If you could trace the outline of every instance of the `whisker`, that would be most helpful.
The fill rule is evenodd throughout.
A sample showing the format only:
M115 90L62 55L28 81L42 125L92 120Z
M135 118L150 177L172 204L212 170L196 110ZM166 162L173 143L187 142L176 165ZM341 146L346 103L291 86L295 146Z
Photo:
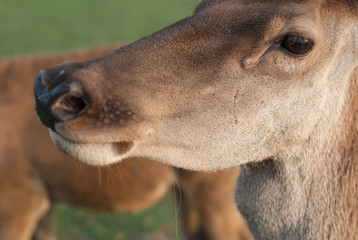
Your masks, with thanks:
M98 176L98 188L100 188L101 184L101 173L100 168L101 167L97 166Z
M105 165L100 168L103 168L106 174L105 173L106 179L107 187L109 183L109 178L110 178L109 174L109 170L107 165Z
M123 186L123 189L126 190L125 184L123 178L122 173L121 175L121 170L119 164L114 165L116 166L117 170L116 172L118 172L120 178Z
M78 166L77 177L79 177L82 169L83 163L80 161L77 162L79 163Z
M147 160L141 159L140 158L140 162L148 169L152 169L151 168L148 164Z
M116 181L114 177L114 173L112 172L114 172L113 167L113 165L114 164L108 166L108 173L110 178L113 184L114 183L116 182Z

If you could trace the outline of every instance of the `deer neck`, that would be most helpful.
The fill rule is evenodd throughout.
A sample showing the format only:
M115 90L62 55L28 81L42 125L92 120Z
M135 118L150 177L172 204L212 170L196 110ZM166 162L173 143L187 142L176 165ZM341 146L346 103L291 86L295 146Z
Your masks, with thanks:
M358 75L358 67L351 76L350 84L347 89L347 96L339 108L339 115L336 119L324 117L309 138L302 144L294 147L279 156L243 166L238 182L236 196L236 201L239 209L247 220L249 227L256 239L354 239L358 234L358 136L357 132L358 124L357 114L358 110L358 100L356 96Z

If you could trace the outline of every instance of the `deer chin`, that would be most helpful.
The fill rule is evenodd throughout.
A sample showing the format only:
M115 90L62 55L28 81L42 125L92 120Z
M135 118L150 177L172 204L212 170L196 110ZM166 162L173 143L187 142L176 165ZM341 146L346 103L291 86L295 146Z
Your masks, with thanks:
M49 132L52 139L57 148L63 152L69 155L75 159L81 162L91 165L106 165L118 162L128 157L136 145L132 142L123 141L119 142L99 143L81 143L72 141L65 138L59 134L54 131L50 129Z

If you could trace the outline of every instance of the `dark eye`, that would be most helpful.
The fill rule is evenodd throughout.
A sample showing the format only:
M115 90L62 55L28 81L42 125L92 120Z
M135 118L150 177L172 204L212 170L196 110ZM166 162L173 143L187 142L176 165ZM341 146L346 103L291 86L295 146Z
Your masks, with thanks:
M308 54L311 50L313 46L313 41L302 34L298 33L289 33L284 39L281 44L281 46L292 54L300 56Z

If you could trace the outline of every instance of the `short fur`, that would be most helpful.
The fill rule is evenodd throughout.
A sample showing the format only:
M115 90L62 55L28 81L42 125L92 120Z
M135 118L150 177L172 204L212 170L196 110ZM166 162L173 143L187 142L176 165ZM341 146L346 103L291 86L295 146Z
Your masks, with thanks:
M80 160L92 164L106 164L134 156L141 156L179 167L207 171L242 165L243 171L237 182L236 203L246 218L253 235L258 239L356 239L358 235L357 154L356 150L357 134L357 118L358 18L358 3L352 0L302 0L298 1L270 0L203 0L196 9L193 15L143 39L103 57L88 62L63 64L44 71L37 80L35 90L42 88L52 89L36 96L39 109L56 118L52 132L53 140L60 149ZM59 103L66 96L78 96L87 105L83 112L58 115L63 109L62 104L54 106L41 99L65 85L71 90L58 98ZM120 121L109 121L105 124L98 123L98 115L103 113L106 101L115 102L133 113L130 118L124 118ZM301 55L294 54L285 44L290 34L300 35L312 42L313 48ZM109 149L119 143L127 143L128 148L119 154ZM108 156L102 159L92 159L86 149L92 149L99 155ZM39 114L40 119L45 123L43 114Z

